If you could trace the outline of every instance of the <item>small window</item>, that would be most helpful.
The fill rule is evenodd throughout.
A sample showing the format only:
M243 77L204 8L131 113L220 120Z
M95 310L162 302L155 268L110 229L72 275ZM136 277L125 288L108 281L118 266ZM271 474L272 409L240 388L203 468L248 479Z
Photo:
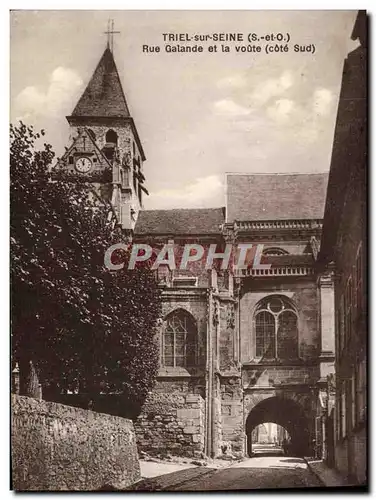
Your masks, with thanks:
M74 163L73 156L69 156L68 161L69 164L72 165Z

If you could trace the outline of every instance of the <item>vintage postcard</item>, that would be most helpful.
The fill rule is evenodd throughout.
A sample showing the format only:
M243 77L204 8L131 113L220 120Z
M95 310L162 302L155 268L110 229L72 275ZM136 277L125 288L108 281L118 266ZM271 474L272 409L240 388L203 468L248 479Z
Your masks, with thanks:
M11 489L18 491L216 491L345 488L368 489L367 464L367 246L367 136L367 12L360 10L201 10L15 10L10 13L11 124L10 128L11 380Z

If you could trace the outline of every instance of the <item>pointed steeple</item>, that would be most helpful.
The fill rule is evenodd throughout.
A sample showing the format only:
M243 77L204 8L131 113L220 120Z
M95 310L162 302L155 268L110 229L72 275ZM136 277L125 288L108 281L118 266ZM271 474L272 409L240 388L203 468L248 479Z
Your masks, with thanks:
M94 72L92 77L77 104L71 116L74 117L114 117L129 118L130 114L116 66L113 55L109 47L107 47L102 56Z

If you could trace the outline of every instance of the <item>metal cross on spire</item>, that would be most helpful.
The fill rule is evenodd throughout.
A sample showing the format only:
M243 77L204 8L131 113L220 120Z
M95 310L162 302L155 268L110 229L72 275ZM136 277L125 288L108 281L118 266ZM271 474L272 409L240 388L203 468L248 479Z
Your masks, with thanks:
M113 53L113 35L116 34L120 34L120 31L114 31L114 22L113 18L108 20L107 31L103 33L107 34L107 48L109 48Z

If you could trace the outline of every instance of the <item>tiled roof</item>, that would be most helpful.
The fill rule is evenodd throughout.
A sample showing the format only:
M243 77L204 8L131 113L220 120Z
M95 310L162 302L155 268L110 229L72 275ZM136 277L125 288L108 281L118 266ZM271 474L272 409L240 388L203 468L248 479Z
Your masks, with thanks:
M130 117L130 115L119 76L111 50L107 48L104 53L97 66L92 77L74 110L71 116L81 117L85 116L94 117Z
M319 219L323 218L328 178L328 173L319 173L315 174L227 174L227 222L240 221L298 219Z
M211 208L207 209L181 209L159 210L148 210L140 211L135 228L135 235L160 234L182 235L213 234L220 234L220 225L224 223L224 208Z

